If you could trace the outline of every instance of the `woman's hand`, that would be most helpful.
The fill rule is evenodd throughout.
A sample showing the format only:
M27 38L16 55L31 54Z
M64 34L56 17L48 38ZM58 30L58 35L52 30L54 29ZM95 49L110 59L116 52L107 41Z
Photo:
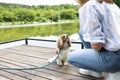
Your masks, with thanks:
M91 48L96 50L99 51L100 51L102 47L102 43L94 43L96 44L91 44Z

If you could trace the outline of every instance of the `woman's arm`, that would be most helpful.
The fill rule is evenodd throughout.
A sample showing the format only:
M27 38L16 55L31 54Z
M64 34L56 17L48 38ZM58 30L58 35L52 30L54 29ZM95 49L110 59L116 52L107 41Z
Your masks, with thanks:
M96 50L99 51L100 51L102 47L102 43L94 43L96 44L91 44L91 47Z

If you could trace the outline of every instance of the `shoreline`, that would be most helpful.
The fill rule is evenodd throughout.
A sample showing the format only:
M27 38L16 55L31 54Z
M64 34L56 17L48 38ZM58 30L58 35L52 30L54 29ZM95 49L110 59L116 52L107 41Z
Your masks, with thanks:
M0 28L9 28L22 27L30 27L35 26L48 25L60 24L73 23L75 22L73 21L68 21L64 22L50 22L38 23L25 24L12 24L14 25L6 24L0 25Z

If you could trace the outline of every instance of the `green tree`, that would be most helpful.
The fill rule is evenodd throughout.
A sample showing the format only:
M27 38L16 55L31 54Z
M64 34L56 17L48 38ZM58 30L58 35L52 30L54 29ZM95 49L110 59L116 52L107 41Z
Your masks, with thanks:
M4 9L1 5L0 7L0 14L3 10L4 12Z
M35 12L32 10L28 10L24 9L22 10L18 10L15 15L17 16L18 21L28 21L32 22L35 18Z
M120 0L113 0L116 4L120 7Z
M56 21L57 22L59 18L59 12L54 10L49 10L49 14L48 19L53 20L51 21Z
M57 21L61 19L67 20L74 19L76 18L76 14L78 10L78 6L73 5L69 4L54 5L52 6L47 5L31 6L22 5L16 4L0 3L0 21L10 22L17 21L24 21L25 23L27 22L31 22L35 21L42 22L53 21Z
M68 9L66 10L62 10L60 13L61 20L62 19L75 19L76 17L76 11L72 9Z
M4 15L0 14L0 22L3 22L3 16Z
M29 22L33 22L35 18L36 13L35 12L34 10L28 10L28 16L27 14L28 20Z
M53 15L51 20L57 22L58 22L58 21L60 18L60 14L57 12L55 12L54 15Z
M3 20L6 22L10 22L14 21L15 17L13 12L5 11L1 13L3 14Z

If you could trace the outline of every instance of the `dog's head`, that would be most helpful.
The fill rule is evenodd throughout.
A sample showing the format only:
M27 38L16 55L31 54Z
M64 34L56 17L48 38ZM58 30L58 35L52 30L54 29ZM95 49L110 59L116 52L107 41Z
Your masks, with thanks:
M67 34L63 34L59 36L57 43L57 48L59 49L63 48L63 45L67 43L67 47L71 47L71 42L69 36Z

